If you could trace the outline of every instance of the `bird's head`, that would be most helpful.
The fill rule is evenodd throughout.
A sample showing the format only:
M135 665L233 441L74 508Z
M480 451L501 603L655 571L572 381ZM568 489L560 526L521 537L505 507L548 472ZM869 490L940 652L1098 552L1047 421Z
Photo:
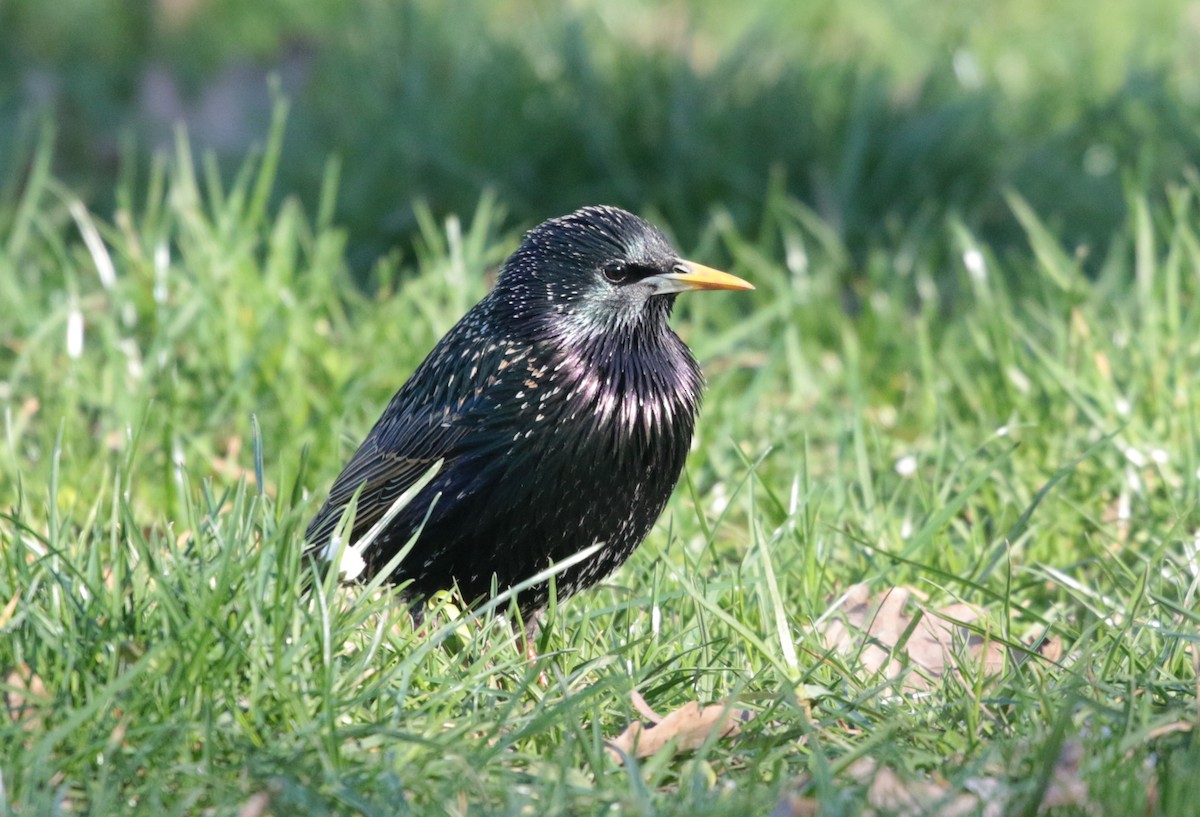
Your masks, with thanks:
M593 206L544 222L527 233L519 248L503 265L494 295L513 318L530 328L560 335L624 334L663 330L676 294L690 290L716 289L749 290L755 287L740 278L682 259L659 229L629 212L611 206Z

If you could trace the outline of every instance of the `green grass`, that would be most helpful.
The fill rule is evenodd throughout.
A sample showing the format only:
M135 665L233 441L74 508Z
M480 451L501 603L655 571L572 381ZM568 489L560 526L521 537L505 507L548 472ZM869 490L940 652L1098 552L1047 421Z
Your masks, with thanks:
M343 460L423 353L486 288L488 275L518 241L495 198L459 218L417 209L421 231L406 261L380 260L368 293L353 284L329 174L321 200L272 199L278 142L231 181L190 156L185 142L139 186L123 188L111 220L90 212L38 161L19 193L0 206L0 668L28 665L47 691L23 717L0 719L0 809L29 814L233 814L257 792L270 792L272 814L767 814L787 792L819 798L825 814L859 814L868 794L848 770L864 756L907 773L1002 780L1014 813L1035 814L1038 790L1065 741L1082 748L1081 775L1105 814L1192 815L1200 787L1196 700L1200 573L1196 370L1200 367L1200 187L1192 182L1130 196L1127 220L1093 259L1094 276L1019 197L1009 199L1027 244L1000 255L953 217L917 225L906 239L855 264L836 230L779 188L765 199L761 229L748 235L718 212L684 250L756 282L756 293L681 298L675 324L703 362L710 384L686 479L644 547L610 580L551 613L535 664L520 656L499 608L463 622L446 607L417 633L388 591L328 586L306 595L299 533ZM1066 645L1058 663L1034 656L991 679L942 681L924 696L904 696L823 645L816 628L831 601L856 581L918 587L937 604L963 598L985 608L980 630L1014 645L1053 635ZM659 711L729 698L756 714L739 737L617 766L604 748L635 717L633 690Z

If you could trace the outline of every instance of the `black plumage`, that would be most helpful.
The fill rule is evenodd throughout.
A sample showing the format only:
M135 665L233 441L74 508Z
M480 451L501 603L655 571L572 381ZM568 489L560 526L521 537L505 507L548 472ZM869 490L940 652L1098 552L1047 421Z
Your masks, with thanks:
M534 227L502 267L495 288L452 327L402 387L334 483L327 500L306 529L310 552L327 554L338 550L333 535L352 496L361 488L350 542L355 543L436 460L444 460L441 471L360 554L369 575L380 571L424 522L415 545L388 579L410 582L414 600L456 585L468 604L488 594L494 581L503 590L597 542L605 543L592 558L574 565L555 577L560 599L596 583L624 562L647 534L674 489L689 448L702 387L702 374L688 349L667 324L676 293L691 289L753 289L746 281L682 260L659 230L634 215L613 207L589 207ZM544 584L521 593L521 613L531 618L547 603L548 589Z

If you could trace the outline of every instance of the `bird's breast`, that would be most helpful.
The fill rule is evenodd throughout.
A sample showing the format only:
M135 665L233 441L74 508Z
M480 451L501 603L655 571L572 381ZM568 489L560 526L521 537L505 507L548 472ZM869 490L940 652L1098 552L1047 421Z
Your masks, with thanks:
M531 416L531 428L548 431L551 437L578 435L603 453L605 449L614 454L645 454L652 450L672 449L681 442L686 446L690 439L699 397L699 376L688 356L679 362L649 359L644 355L615 356L598 362L578 353L567 352L552 356L547 362L533 365L516 396L519 413Z
M491 374L471 403L476 430L454 464L429 490L449 499L435 506L423 530L428 542L436 542L415 578L420 585L435 568L453 575L466 595L486 593L493 573L507 587L598 542L605 545L598 555L558 577L560 598L592 583L622 563L647 534L675 487L689 448L700 391L700 375L689 355L667 359L662 353L590 356L569 350L512 344L504 346L501 363L488 366ZM544 603L544 588L529 592L534 604ZM464 516L460 509L470 502L473 512Z

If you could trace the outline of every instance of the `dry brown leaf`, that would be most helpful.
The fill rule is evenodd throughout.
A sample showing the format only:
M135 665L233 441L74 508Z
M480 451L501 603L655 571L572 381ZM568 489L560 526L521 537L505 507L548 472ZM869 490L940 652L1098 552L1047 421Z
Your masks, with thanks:
M723 704L703 706L696 702L690 702L655 722L656 713L635 693L634 706L653 723L648 728L640 721L634 721L617 737L610 741L610 754L618 762L622 762L622 753L641 758L654 754L673 741L676 752L692 751L700 747L712 736L724 738L738 734L741 723L750 719L752 713Z
M1049 662L1056 663L1060 661L1064 654L1064 648L1062 640L1058 635L1051 635L1042 640L1037 646L1038 653Z
M815 798L792 794L783 797L772 811L768 817L817 817L820 812L819 802Z
M1053 807L1076 806L1090 811L1092 807L1086 783L1079 774L1083 753L1081 745L1073 740L1063 745L1055 764L1052 774L1039 806L1039 813Z
M636 689L631 692L631 699L635 710L645 718L652 723L659 723L663 719L649 704L640 693Z
M945 781L923 780L903 780L891 769L883 767L875 776L867 792L868 802L872 808L891 817L963 817L981 814L985 817L1000 817L1003 812L995 799L986 800L971 792L953 791Z
M1194 731L1195 723L1190 721L1183 721L1181 720L1151 728L1145 735L1144 741L1148 743L1169 734ZM1126 753L1127 758L1133 752L1135 747L1131 747Z
M1101 514L1101 518L1105 525L1112 527L1114 534L1114 543L1119 546L1123 545L1128 541L1130 530L1130 511L1129 504L1130 500L1128 492L1123 489L1121 493L1106 504Z
M0 611L0 629L6 627L12 618L20 599L20 591L18 590L8 602L4 606Z
M999 673L1005 665L1005 650L1001 644L976 634L963 625L976 620L980 614L979 609L959 602L934 610L921 607L921 619L913 626L913 616L903 612L914 592L906 588L896 586L873 597L865 583L850 587L840 604L840 614L828 619L819 630L826 647L847 654L858 655L864 667L871 672L884 672L888 678L896 679L906 675L903 658L935 680L958 667L966 656L987 675ZM907 690L922 690L931 684L922 674L909 672L902 683ZM896 649L911 625L912 630L901 649Z
M271 798L270 793L266 791L261 791L251 796L242 806L238 813L238 817L262 817L267 811Z
M847 771L848 776L867 787L867 800L870 807L864 814L868 817L964 817L969 814L985 817L1001 817L1013 803L1015 791L1003 778L992 776L979 776L966 779L956 788L939 776L915 777L901 774L886 766L878 766L872 759L864 758L853 764ZM1050 780L1038 806L1038 812L1043 813L1052 808L1071 806L1079 808L1088 813L1096 813L1097 809L1090 800L1086 784L1080 775L1082 749L1078 743L1069 742L1064 745L1056 762Z
M41 728L43 721L40 708L48 702L50 697L43 681L27 664L23 663L10 669L4 676L4 697L6 707L10 720L27 731L36 731Z
M891 768L877 766L871 759L862 759L851 766L847 774L867 786L867 800L870 808L863 813L868 817L885 814L889 817L962 817L980 815L984 817L1000 817L1004 812L1006 793L1000 781L993 778L972 778L960 789L953 789L945 779L928 777L914 778L903 777Z

